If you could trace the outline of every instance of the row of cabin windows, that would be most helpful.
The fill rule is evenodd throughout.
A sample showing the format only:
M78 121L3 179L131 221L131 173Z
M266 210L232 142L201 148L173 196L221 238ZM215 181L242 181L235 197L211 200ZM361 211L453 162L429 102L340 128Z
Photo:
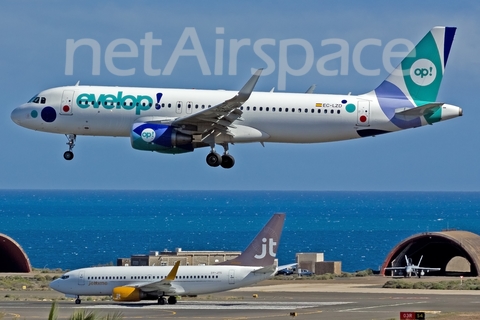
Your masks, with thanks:
M274 112L278 110L278 112L293 112L303 113L301 108L297 108L267 107L258 107L258 111L271 111ZM310 109L306 108L303 111L305 113L315 113L316 109L318 114L322 113L326 114L329 112L328 109L314 108ZM122 104L120 102L104 101L98 101L98 105L111 106L119 106ZM165 107L170 108L172 107L172 103L165 104L165 103L160 104L156 103L154 107L158 110ZM239 109L249 111L257 111L257 107L255 106L252 107L248 106L241 106ZM43 97L37 97L30 102L39 103L40 100L42 104L46 103L46 99ZM200 109L211 108L211 105L203 105L195 104L194 109ZM137 106L142 105L151 107L153 103L137 102L135 105ZM83 104L87 105L89 104L94 105L96 101L83 101ZM123 102L123 106L133 106L133 102ZM186 105L189 110L194 106L190 103ZM178 109L182 108L182 104L178 102L177 107ZM335 113L335 109L330 109L330 113L333 114ZM336 113L340 115L341 110L337 108ZM82 101L79 102L82 103Z
M107 106L107 105L114 106L120 106L121 104L120 102L106 101L98 101L98 105L102 105ZM95 103L95 101L79 101L79 104L89 105L88 104L94 105ZM147 103L143 102L141 103L137 102L135 105L137 106L141 105L143 106L147 106L147 105L151 107L152 105L152 103ZM133 102L123 102L123 106L134 106Z
M126 276L95 276L89 276L88 275L87 280L121 280L126 279ZM218 279L218 275L203 275L201 276L176 276L175 279ZM163 279L166 277L164 276L153 276L149 275L147 276L130 276L131 281L132 280L139 280L158 279Z
M305 108L304 109L298 108L294 108L270 107L258 107L258 111L269 111L276 112L274 111L283 112L292 112L292 113L296 112L300 113L304 112L305 113L315 113L316 109L318 114L322 113L322 109L324 114L326 114L329 112L328 109L322 108L311 109ZM240 109L248 111L252 110L253 111L257 111L257 107L256 106L252 107L248 106L244 107L245 106L241 106ZM330 114L334 114L335 113L335 109L330 109ZM336 113L339 114L341 113L341 109L336 109Z
M158 104L159 103L155 104L155 108L158 110L161 108L165 108L165 107L169 108L173 107L171 103L165 104L166 103ZM194 108L196 109L200 109L211 108L211 105L207 105L209 106L202 104L203 105L195 104ZM188 109L192 109L194 104L188 103L187 106ZM182 108L182 103L177 103L177 107L178 109Z

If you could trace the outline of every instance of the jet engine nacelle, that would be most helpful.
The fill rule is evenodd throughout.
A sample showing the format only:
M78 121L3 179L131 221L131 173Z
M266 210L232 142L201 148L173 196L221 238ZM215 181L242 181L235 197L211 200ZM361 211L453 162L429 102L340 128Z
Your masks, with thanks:
M140 122L133 124L131 132L131 144L133 148L139 150L154 151L162 153L173 153L171 154L190 152L194 149L192 144L193 136L179 132L176 128L168 125L151 123Z
M131 287L115 287L112 293L112 297L114 301L139 301L146 296L140 289Z
M159 298L155 295L150 295L146 293L141 291L140 289L132 287L120 286L122 287L115 287L112 292L112 297L114 301L120 301L137 302L143 300L155 300Z

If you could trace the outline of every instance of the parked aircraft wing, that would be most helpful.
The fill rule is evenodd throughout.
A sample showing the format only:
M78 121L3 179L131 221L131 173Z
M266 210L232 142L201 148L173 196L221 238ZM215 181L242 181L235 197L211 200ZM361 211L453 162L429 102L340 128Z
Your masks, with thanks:
M177 274L180 263L180 261L177 261L170 272L163 280L145 283L135 286L145 292L163 292L171 294L174 293L176 294L181 293L184 291L182 287L178 285L173 283Z

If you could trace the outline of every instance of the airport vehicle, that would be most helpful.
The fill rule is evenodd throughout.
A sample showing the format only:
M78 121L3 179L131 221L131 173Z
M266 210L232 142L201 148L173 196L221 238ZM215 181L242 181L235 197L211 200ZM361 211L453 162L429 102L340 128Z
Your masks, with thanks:
M306 269L298 269L297 274L300 276L312 276L313 274L310 270Z
M235 258L213 265L191 266L180 266L178 260L173 267L169 266L118 266L85 268L69 271L49 284L51 288L67 295L76 297L75 303L81 304L80 296L111 295L114 301L126 301L157 300L159 304L175 304L177 300L176 296L187 296L219 292L250 285L271 277L277 272L277 265L275 259L284 222L285 214L274 214L273 216L245 250L242 254Z
M412 274L414 274L420 278L427 273L431 271L440 271L441 269L442 268L420 267L421 262L423 258L423 254L420 258L418 265L413 264L412 258L408 258L406 254L405 257L406 265L404 266L387 267L385 270L393 270L392 276L398 275L401 276L407 277L411 277Z
M232 168L236 162L229 151L229 144L258 142L262 144L269 142L286 143L315 143L345 140L371 136L427 125L461 116L463 112L460 107L436 101L456 29L452 27L434 27L402 61L398 67L375 90L359 95L342 94L344 95L313 94L311 88L305 93L253 92L262 70L257 70L240 91L155 88L115 87L74 85L48 89L39 93L26 103L14 109L10 116L16 124L37 131L66 134L68 149L64 154L65 160L73 160L73 151L78 135L130 137L133 149L171 154L191 152L200 147L211 147L205 161L212 167ZM222 146L224 151L221 156L215 149L216 144Z
M276 275L289 275L293 274L293 270L286 268L282 269L281 269L277 271Z

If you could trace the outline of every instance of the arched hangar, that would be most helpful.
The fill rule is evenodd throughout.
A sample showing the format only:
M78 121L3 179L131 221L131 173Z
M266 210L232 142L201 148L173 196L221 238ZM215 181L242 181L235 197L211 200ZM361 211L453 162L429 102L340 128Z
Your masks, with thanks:
M30 262L26 254L19 244L14 240L6 235L0 233L0 272L24 272L26 273L31 272L31 267Z
M406 266L405 255L412 260L413 264L418 264L422 256L420 267L441 268L441 271L436 271L431 275L442 276L479 276L480 272L480 236L471 232L454 230L456 231L429 232L414 235L404 240L391 250L383 264L381 270L381 275L390 275L390 271L384 269L387 267L402 267Z

